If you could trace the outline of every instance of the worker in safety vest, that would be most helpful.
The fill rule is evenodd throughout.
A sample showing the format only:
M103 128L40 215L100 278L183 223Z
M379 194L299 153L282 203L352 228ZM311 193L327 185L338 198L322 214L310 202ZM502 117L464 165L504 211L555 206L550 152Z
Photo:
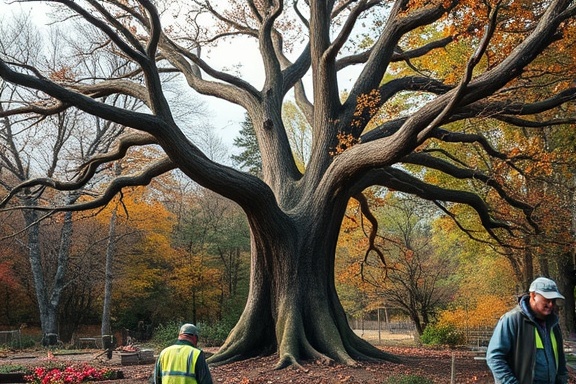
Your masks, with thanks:
M168 347L161 351L156 362L153 379L155 384L212 384L212 378L206 361L205 354L197 347L198 337L198 328L193 324L188 323L181 326L178 337L178 341L173 345Z
M561 331L555 310L556 300L565 298L559 292L556 284L553 280L543 277L539 277L532 282L529 289L529 294L525 294L520 298L517 306L502 316L495 328L487 349L486 356L487 363L493 374L496 383L509 384L567 384L568 375Z

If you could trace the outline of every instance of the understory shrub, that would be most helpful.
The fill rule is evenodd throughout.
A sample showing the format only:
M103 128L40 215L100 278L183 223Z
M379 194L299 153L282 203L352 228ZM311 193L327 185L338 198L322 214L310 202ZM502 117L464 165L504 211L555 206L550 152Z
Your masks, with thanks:
M40 338L42 337L37 337L36 340L33 336L27 335L21 335L20 342L20 348L23 349L31 348L39 344L40 344Z
M235 324L230 321L223 320L213 323L200 323L196 324L200 330L199 341L199 346L220 346L224 341ZM163 325L159 325L154 331L150 343L160 350L174 343L177 339L180 327L183 323L174 321Z
M3 365L1 366L0 367L0 374L4 374L18 372L24 372L26 371L26 367L22 365Z
M452 347L463 344L465 340L465 335L455 327L451 325L443 325L431 324L426 327L422 335L421 334L420 340L423 344L428 345L434 346L447 345Z
M161 324L154 329L151 340L150 339L149 343L154 345L159 351L166 347L173 344L177 339L180 328L183 323L175 321L171 321L166 324Z
M20 335L19 339L16 340L14 339L5 342L7 343L0 344L0 351L4 350L4 349L8 350L17 349L25 349L34 347L38 345L39 341L34 338L34 336L26 335Z
M199 343L205 346L221 346L224 342L226 338L236 323L226 320L222 320L215 323L209 324L199 323L199 327L201 332L200 339Z

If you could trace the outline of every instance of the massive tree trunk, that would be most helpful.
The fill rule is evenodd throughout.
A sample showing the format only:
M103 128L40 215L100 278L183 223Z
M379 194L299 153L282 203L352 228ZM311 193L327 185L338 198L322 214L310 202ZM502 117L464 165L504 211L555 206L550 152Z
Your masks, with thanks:
M336 292L334 274L334 259L340 221L344 212L345 202L340 202L330 207L325 203L320 203L308 197L290 214L268 215L267 219L251 220L252 242L250 291L247 304L239 321L218 353L209 359L210 363L218 364L251 357L279 352L278 368L297 363L303 360L333 361L352 365L358 360L387 360L396 361L395 357L378 349L356 335L350 327Z

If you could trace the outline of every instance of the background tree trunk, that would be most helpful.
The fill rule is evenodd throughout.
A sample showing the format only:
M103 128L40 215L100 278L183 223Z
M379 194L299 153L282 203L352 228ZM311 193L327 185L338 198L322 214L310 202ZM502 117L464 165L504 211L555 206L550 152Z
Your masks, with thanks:
M101 335L103 339L104 349L110 349L109 358L111 357L112 345L112 336L111 317L110 313L111 305L113 278L113 261L116 250L116 233L117 209L112 210L109 226L108 240L106 250L105 277L101 329Z

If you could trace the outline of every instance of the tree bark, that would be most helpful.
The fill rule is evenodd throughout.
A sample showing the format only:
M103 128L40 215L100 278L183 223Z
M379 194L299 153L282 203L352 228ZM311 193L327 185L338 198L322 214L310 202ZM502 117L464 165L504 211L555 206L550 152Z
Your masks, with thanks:
M40 321L44 339L43 343L47 345L52 345L57 341L59 336L58 315L61 293L64 288L64 278L66 273L69 253L69 249L72 230L71 213L66 213L65 218L61 232L61 238L60 247L58 251L58 262L55 275L51 280L51 290L48 289L47 278L42 265L42 252L40 249L40 225L38 221L39 217L37 211L29 210L24 213L25 223L30 229L28 233L28 240L29 258L34 285L40 316Z
M46 283L41 260L42 259L40 247L40 230L38 220L38 213L33 210L28 210L24 212L25 224L29 227L27 243L32 276L34 281L35 292L39 310L41 326L43 334L43 343L47 345L52 344L55 340L48 339L48 335L58 335L57 318L57 309L49 299Z
M109 226L108 240L106 250L105 275L104 292L101 327L101 333L102 337L108 336L112 336L111 318L110 311L111 305L113 278L113 261L116 250L116 233L117 209L112 210Z
M208 360L213 364L222 364L255 356L271 354L277 351L279 356L278 368L297 364L304 359L355 365L357 360L381 360L398 361L395 357L378 349L355 334L349 325L335 289L334 268L335 247L340 223L338 219L344 212L345 204L332 208L332 212L323 211L320 205L307 198L305 209L298 210L301 214L275 217L271 214L265 222L251 222L252 241L250 289L247 305L239 321L219 351Z

